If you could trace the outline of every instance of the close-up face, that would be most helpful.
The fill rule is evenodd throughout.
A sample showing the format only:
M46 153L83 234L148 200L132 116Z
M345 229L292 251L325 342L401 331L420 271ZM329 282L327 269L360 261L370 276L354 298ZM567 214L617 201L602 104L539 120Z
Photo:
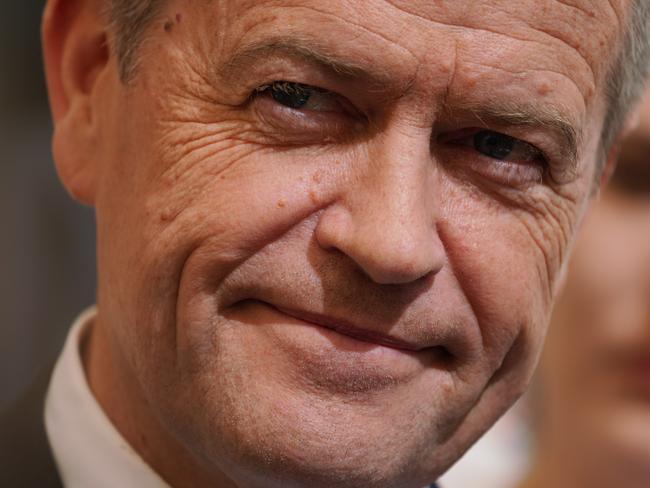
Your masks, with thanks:
M134 379L157 419L209 471L221 474L241 486L422 486L441 474L523 391L535 365L558 282L575 232L592 195L601 156L598 145L605 113L604 82L628 3L613 1L585 1L576 6L557 1L352 2L284 1L177 2L168 2L139 45L135 73L123 84L115 60L97 76L92 123L98 132L92 156L96 170L94 203L98 222L99 320L126 375Z
M602 458L602 465L630 475L625 487L647 486L650 475L648 456L650 449L650 97L646 97L640 125L623 146L622 157L611 183L585 221L568 276L567 285L554 316L541 367L541 401L545 409L541 414L565 434L564 441L567 450L581 452L589 463Z

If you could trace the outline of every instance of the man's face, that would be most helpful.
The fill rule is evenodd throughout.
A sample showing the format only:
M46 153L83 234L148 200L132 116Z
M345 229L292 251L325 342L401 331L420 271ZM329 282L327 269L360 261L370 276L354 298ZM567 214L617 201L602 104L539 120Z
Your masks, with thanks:
M409 2L378 1L170 2L160 21L151 26L140 52L138 73L130 85L121 84L115 68L99 79L97 124L103 130L96 147L100 323L107 329L129 375L135 378L159 421L206 466L242 484L289 486L418 486L433 480L511 404L527 383L538 354L561 268L591 191L604 106L601 87L622 6L604 1L581 3L500 1Z

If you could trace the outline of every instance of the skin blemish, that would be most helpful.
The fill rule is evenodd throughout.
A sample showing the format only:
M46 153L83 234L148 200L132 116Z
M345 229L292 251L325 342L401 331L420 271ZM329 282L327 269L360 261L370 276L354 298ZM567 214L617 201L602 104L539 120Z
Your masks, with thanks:
M277 207L280 208L285 208L286 206L286 202L283 200L279 200L277 203Z
M537 89L538 93L542 96L546 96L553 91L551 86L547 83L543 83L539 85Z
M160 217L160 221L163 222L169 222L173 220L174 216L173 212L169 209L166 209L161 212Z
M173 29L173 22L170 20L169 20L165 22L163 26L165 32L170 34Z
M177 25L178 23L179 25L182 21L182 13L177 13L175 17Z
M310 192L309 190L309 197L311 201L313 204L317 204L318 203L318 199L317 195L315 191L311 190Z
M313 182L318 183L320 183L322 180L322 175L319 173L315 173L312 177Z

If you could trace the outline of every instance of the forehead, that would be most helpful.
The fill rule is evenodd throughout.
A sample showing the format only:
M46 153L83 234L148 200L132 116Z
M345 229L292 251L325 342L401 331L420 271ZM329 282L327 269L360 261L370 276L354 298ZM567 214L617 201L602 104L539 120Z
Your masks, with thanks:
M473 105L473 95L484 99L487 91L496 98L528 100L533 93L574 114L577 119L586 117L590 104L601 87L617 44L620 25L626 11L623 0L558 1L554 0L442 0L430 1L376 0L364 2L330 1L304 1L262 1L192 2L189 6L204 25L195 32L213 46L212 61L221 62L253 46L294 43L362 68L396 84L425 92L427 96L444 95L448 100Z

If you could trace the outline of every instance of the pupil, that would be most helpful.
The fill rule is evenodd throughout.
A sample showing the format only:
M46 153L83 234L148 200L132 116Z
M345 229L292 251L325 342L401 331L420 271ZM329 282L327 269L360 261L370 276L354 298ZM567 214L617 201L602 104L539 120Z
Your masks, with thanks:
M495 159L505 159L513 150L515 140L509 136L489 131L483 131L477 133L474 137L474 146L476 150L483 154Z
M294 109L299 109L304 107L307 103L311 95L307 89L295 83L276 83L271 88L271 93L274 100L281 104Z

